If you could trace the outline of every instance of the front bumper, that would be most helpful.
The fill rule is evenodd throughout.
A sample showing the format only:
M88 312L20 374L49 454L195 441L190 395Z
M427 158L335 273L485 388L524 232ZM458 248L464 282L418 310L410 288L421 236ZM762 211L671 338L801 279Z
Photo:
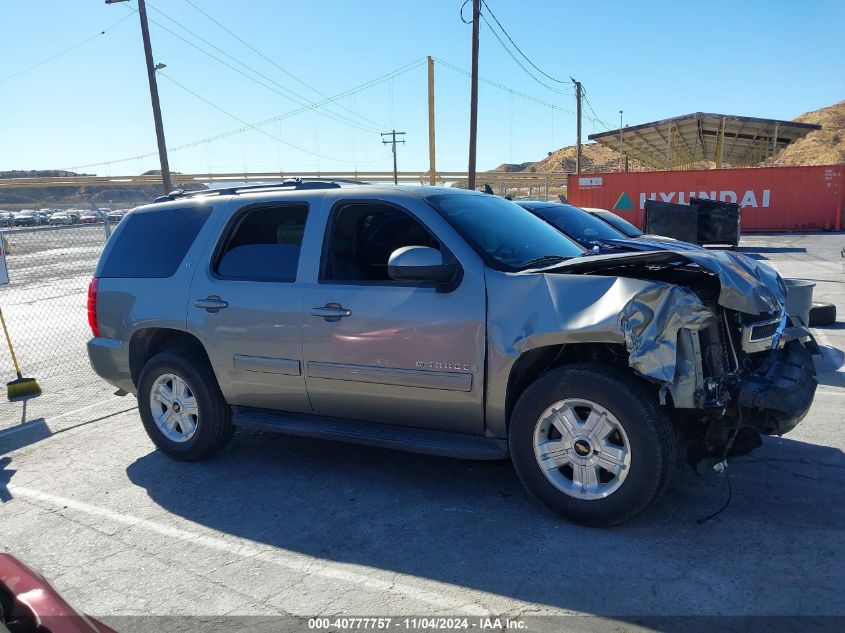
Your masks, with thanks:
M810 409L818 382L811 352L812 342L806 345L798 340L789 340L782 349L771 354L755 371L740 382L734 394L740 410L742 424L769 435L781 435L790 431L802 420Z

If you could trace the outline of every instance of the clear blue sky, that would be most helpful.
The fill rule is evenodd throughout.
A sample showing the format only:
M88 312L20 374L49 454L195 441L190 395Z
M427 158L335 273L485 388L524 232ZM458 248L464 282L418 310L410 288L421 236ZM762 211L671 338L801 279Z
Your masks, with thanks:
M622 108L626 125L700 110L785 119L845 99L845 68L841 37L845 20L845 3L840 0L679 2L675 0L586 2L487 0L490 7L523 51L547 74L566 80L570 75L582 81L596 114L615 128ZM108 6L101 0L3 0L0 4L0 170L65 168L155 153L156 148L139 25L135 2ZM297 2L282 0L191 0L271 60L325 95L334 96L429 55L469 70L471 27L459 21L460 0L380 0ZM339 100L340 107L312 109L261 128L266 134L251 130L170 153L171 167L182 172L285 170L388 170L392 160L378 133L394 128L408 133L399 151L400 169L427 169L426 70L422 65L394 78ZM173 148L244 127L237 119L253 124L302 107L278 93L290 89L311 103L324 99L236 40L184 0L151 0L148 4L155 61L167 64L164 74L237 118L221 112L163 76L159 82L168 147ZM574 96L566 84L559 95L531 79L512 60L482 22L480 75L557 107L559 111L484 83L480 88L479 168L542 158L549 151L574 142ZM437 64L437 167L442 170L466 170L467 160L469 77ZM157 156L80 168L82 172L116 175L158 168ZM279 92L258 85L164 30L163 26ZM92 41L35 68L16 73L93 37ZM218 47L217 51L180 28L177 22ZM585 120L584 137L603 127ZM93 36L124 18L128 18L98 38ZM361 124L356 129L340 119L351 119Z

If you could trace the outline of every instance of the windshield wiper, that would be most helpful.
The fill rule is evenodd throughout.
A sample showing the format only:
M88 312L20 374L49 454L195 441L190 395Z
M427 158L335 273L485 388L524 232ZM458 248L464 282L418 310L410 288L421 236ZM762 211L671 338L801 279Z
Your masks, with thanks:
M550 264L571 259L567 256L555 255L543 255L527 261L523 263L520 267L521 270L537 267L546 264Z

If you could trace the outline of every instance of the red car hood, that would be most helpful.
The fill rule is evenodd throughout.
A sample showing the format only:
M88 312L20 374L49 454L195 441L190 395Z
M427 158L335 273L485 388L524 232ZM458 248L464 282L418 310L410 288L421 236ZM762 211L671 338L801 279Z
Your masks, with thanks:
M17 620L34 623L33 630L44 631L51 633L117 633L109 627L93 618L80 613L67 603L42 575L32 570L9 554L0 554L0 590L10 594L14 600L10 613L4 613L6 622ZM4 622L0 619L0 631L4 631Z

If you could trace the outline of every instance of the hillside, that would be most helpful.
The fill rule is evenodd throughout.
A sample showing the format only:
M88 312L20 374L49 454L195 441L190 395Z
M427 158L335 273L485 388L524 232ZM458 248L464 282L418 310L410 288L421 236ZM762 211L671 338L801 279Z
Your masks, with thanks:
M542 160L517 164L504 163L492 171L518 172L575 172L576 146L568 146L552 152ZM582 171L587 172L614 171L619 169L620 163L620 156L617 152L596 143L583 143L582 148Z
M530 166L537 164L531 161L517 164L508 163L504 163L500 165L491 171L512 172L522 172L527 170Z
M92 186L76 187L72 186L50 187L28 187L0 189L0 203L6 207L24 206L83 205L90 201L100 204L112 202L116 204L133 206L150 202L161 193L161 187L157 185L130 185L122 184L118 186ZM91 175L57 170L33 170L29 171L13 170L0 172L0 179L10 178L63 177L79 175ZM186 189L192 190L208 188L203 184L180 185ZM156 171L145 172L145 175L161 173Z
M845 163L845 100L834 105L800 115L793 120L797 122L820 124L823 129L810 132L807 136L787 146L772 159L766 161L763 165L770 166L822 165Z

